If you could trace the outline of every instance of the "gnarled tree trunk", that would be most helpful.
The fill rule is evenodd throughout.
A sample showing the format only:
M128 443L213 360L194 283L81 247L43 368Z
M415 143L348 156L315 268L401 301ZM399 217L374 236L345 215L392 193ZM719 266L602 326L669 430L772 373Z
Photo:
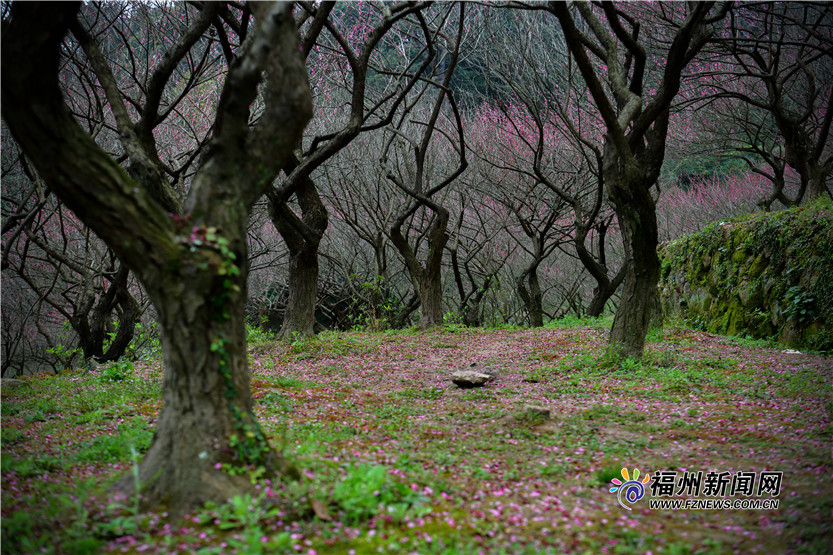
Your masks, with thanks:
M129 270L125 266L121 266L105 294L100 298L93 310L89 328L92 342L90 346L90 353L85 348L85 357L94 357L100 362L107 362L117 360L123 356L134 336L135 326L141 315L140 307L128 289ZM118 325L113 338L105 353L104 346L104 339L108 332L107 327L110 316L114 310L118 312Z
M418 325L422 329L426 329L443 324L442 295L442 284L441 277L438 273L434 276L426 272L418 277L419 293L421 301L421 312Z
M220 259L211 251L184 254L180 271L151 289L157 307L166 372L163 393L163 406L158 418L154 441L139 465L139 478L142 495L158 506L177 508L186 498L192 506L199 506L206 501L226 499L249 487L248 477L217 471L216 465L261 465L270 470L284 472L290 469L281 456L271 449L253 414L247 362L246 336L242 301L245 297L245 271L229 277L230 261ZM127 474L116 487L130 492L135 487L133 475ZM216 271L205 271L206 264Z
M442 298L442 256L449 237L447 230L449 212L441 206L431 203L431 208L435 213L434 221L430 224L428 242L428 255L424 268L400 231L406 217L400 216L393 225L390 234L391 240L394 246L404 258L411 280L419 296L421 308L421 313L418 325L423 330L443 324Z
M574 242L578 256L584 266L596 281L597 285L594 289L593 296L585 312L586 316L595 317L601 316L607 302L621 285L627 273L627 260L613 277L609 278L606 263L605 244L607 225L604 221L597 226L598 236L598 244L599 258L595 258L585 245L586 238L590 227L585 225L579 225L574 236Z

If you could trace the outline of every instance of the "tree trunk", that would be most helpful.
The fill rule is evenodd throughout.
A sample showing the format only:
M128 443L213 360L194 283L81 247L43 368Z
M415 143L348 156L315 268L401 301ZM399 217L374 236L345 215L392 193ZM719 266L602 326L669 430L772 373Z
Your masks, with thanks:
M199 506L209 500L222 501L250 487L248 477L229 473L217 468L218 463L237 466L262 465L269 470L284 472L291 470L282 457L271 449L252 412L242 300L245 296L245 271L234 280L224 274L206 272L201 262L187 261L180 280L172 276L153 295L164 300L156 303L166 370L163 391L163 408L158 418L154 440L139 466L139 484L135 483L132 474L125 475L114 487L131 495L137 485L154 508L180 514L186 499L188 507Z
M594 290L593 296L585 312L586 316L593 317L599 317L603 312L608 300L613 296L627 275L627 269L623 266L612 280L597 280L597 286Z
M528 267L518 280L518 292L527 310L531 327L541 327L544 325L543 318L543 297L537 273L537 263Z
M93 310L90 326L91 334L95 342L93 350L95 359L100 363L118 360L123 356L133 338L135 327L141 315L140 307L130 293L128 287L129 269L122 265L113 280L108 290L99 300ZM107 325L111 314L114 310L118 310L118 327L113 338L105 352L103 348Z
M655 204L647 187L639 182L626 188L620 185L610 188L610 197L613 202L626 248L627 266L620 303L611 329L610 342L613 351L624 357L640 358L644 347L645 338L650 327L655 305L660 269L659 259L657 254L658 238Z
M314 336L315 312L317 301L317 289L319 269L318 260L318 243L307 243L300 250L290 251L289 274L288 284L289 296L282 326L278 338L283 341L291 341L308 338Z
M418 325L422 329L442 325L443 321L442 299L442 256L449 237L446 232L449 215L448 211L437 205L433 205L432 209L435 213L435 218L429 227L428 252L425 268L421 265L412 249L401 233L401 227L404 222L404 217L400 217L392 226L390 234L391 240L394 246L404 259L412 282L419 297L421 308L421 314Z
M319 245L328 224L328 214L311 179L302 180L296 194L303 215L299 219L292 210L275 196L270 196L270 212L273 223L283 238L290 252L289 275L288 279L289 297L279 338L284 341L290 341L312 337L314 333L318 278L318 253ZM291 171L294 165L287 165L284 171ZM292 164L298 164L296 158Z
M810 203L822 196L829 196L830 192L827 186L827 181L831 168L831 164L822 165L811 162L807 164L807 174L806 178L807 182L806 193L804 201L805 204ZM827 109L833 110L833 107Z
M129 495L139 487L145 508L166 507L171 517L179 517L208 500L223 502L231 495L254 488L247 477L229 474L221 464L254 465L276 470L289 469L281 456L272 451L253 415L246 354L246 338L243 310L246 294L246 267L237 265L247 260L246 225L251 207L276 177L312 114L312 101L290 4L252 3L256 28L249 48L230 64L217 110L212 143L190 185L182 214L170 214L146 184L137 183L81 129L64 103L59 84L60 48L69 25L74 24L79 4L14 3L10 22L4 21L2 37L2 115L11 132L52 190L90 229L98 234L144 285L159 317L165 365L163 404L152 445L139 464L139 484L129 474L114 485ZM126 113L120 114L120 138L132 147L135 128ZM249 108L260 93L264 106L256 126L249 125Z
M442 284L439 272L423 272L418 279L419 294L421 301L421 313L418 325L422 329L427 329L433 327L443 325L442 290Z
M588 307L585 312L586 316L597 317L601 315L609 299L616 291L624 280L627 270L623 265L614 277L610 279L607 272L605 250L605 241L607 225L603 224L598 230L599 236L598 244L599 248L599 261L594 257L584 244L589 230L588 226L580 226L575 233L574 242L579 259L597 283Z
M419 294L415 292L411 296L401 307L397 314L393 317L391 326L395 329L400 329L405 327L409 320L412 313L420 306L421 302Z
M597 286L594 290L593 296L585 312L586 316L593 317L598 317L601 315L608 300L616 290L610 290L601 286Z
M474 299L476 300L469 300L463 307L463 324L468 327L480 327L482 324L482 312L481 301Z

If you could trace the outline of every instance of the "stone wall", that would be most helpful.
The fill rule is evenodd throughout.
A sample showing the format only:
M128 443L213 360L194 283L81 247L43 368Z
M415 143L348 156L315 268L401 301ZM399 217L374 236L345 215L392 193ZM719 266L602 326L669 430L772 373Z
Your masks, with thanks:
M828 198L807 206L771 213L755 214L736 221L712 224L701 232L661 245L659 251L662 268L659 289L664 318L680 317L694 327L715 333L776 340L787 345L803 349L833 351L833 209Z

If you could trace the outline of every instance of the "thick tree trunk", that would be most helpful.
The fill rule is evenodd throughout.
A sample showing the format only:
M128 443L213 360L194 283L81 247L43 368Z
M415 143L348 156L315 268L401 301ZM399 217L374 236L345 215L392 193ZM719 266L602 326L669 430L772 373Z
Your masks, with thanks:
M830 163L826 167L812 162L807 164L807 173L806 177L807 185L804 203L810 203L822 196L830 195L827 183L830 173Z
M154 440L139 466L139 484L135 484L132 473L125 476L115 485L118 490L132 494L137 486L153 508L179 515L188 506L199 506L206 501L222 501L250 487L249 478L240 475L234 476L217 465L261 465L270 470L284 472L290 469L282 457L271 449L252 412L242 300L245 294L245 276L233 280L239 290L230 289L229 276L205 272L203 263L185 262L182 279L172 279L151 295L164 300L157 303L165 368L162 410L158 418Z
M319 267L318 262L318 253L319 245L328 224L328 213L317 192L314 182L309 179L304 179L296 192L302 215L301 219L287 206L274 195L270 196L270 210L273 223L283 238L290 252L289 277L288 275L289 297L279 337L283 342L314 337L315 316ZM290 171L298 162L296 158L285 170Z
M651 325L653 314L656 309L657 288L660 272L660 265L657 253L658 237L655 204L647 188L640 183L626 189L619 187L611 188L611 199L614 203L628 258L628 264L623 285L620 303L611 329L610 342L613 351L624 357L641 358L647 333Z
M2 47L2 112L5 123L50 187L77 217L99 235L144 285L159 316L165 365L163 405L152 445L139 464L139 484L129 474L115 485L128 494L140 487L146 508L165 506L172 517L179 516L208 500L222 502L231 495L253 487L246 477L229 475L221 464L261 466L284 471L288 465L269 446L253 415L246 355L243 306L246 296L246 268L237 265L247 259L246 225L250 208L275 178L312 115L311 97L290 4L253 3L256 29L249 49L230 65L220 99L212 144L191 184L182 215L171 215L146 184L135 181L80 128L64 103L58 80L61 45L68 26L74 25L78 4L47 3L15 3L10 21L3 21ZM121 139L130 149L131 163L148 157L136 148L135 127L123 109L117 115ZM256 127L249 126L249 107L259 93L264 98L263 109ZM114 99L118 93L109 72L103 74Z
M537 262L525 271L518 280L518 293L524 303L527 310L531 327L541 327L544 325L543 318L543 296L537 274Z
M317 301L317 291L319 269L318 260L318 243L307 243L299 250L290 253L288 288L289 296L282 326L278 338L284 341L291 341L308 338L314 336L315 312Z
M421 313L418 325L422 329L427 329L433 327L443 325L442 294L442 283L440 273L424 272L418 279L419 294L421 301Z

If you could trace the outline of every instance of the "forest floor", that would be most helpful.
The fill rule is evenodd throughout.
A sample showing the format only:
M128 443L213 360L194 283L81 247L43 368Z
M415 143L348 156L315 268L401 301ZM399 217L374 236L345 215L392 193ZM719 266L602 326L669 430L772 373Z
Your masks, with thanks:
M302 470L302 480L293 483L258 475L258 495L236 497L223 506L208 506L180 522L169 522L164 515L138 513L132 500L110 500L104 487L134 467L132 463L151 442L153 424L161 404L161 362L153 361L89 372L27 378L27 386L2 391L2 553L48 552L342 553L672 553L830 553L833 537L833 359L760 342L729 338L672 326L651 334L643 362L611 360L605 353L608 322L558 322L541 329L478 330L448 326L424 333L415 331L328 333L314 340L290 345L265 341L249 346L256 412L272 443ZM651 501L666 499L710 499L705 490L724 471L727 491L716 499L748 503L776 499L779 507L682 510L649 507ZM449 373L476 362L499 370L499 379L481 389L461 390L451 383ZM683 491L663 498L653 482L657 473L689 480L702 471L700 495ZM647 477L644 498L629 502L610 490L624 469L640 482ZM730 490L741 473L754 473L752 496ZM783 472L779 489L771 480L758 496L761 472ZM549 417L529 409L528 404L548 409Z

